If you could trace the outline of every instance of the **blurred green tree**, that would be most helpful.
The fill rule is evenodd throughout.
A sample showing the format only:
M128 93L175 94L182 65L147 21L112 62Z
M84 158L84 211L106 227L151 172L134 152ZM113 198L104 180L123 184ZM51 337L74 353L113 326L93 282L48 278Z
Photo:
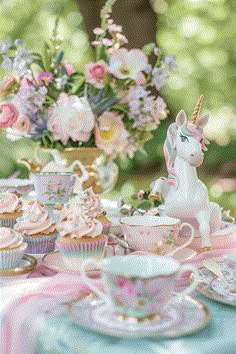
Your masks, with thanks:
M209 147L209 151L205 155L204 164L199 168L200 175L210 175L235 178L236 165L235 158L236 123L235 94L236 79L235 66L236 4L235 0L150 0L158 19L157 43L168 54L176 53L178 68L169 80L169 84L164 93L170 109L170 114L168 119L157 131L152 141L147 143L147 155L138 154L133 161L120 163L126 173L143 174L144 169L148 173L155 175L162 173L165 168L162 150L168 124L175 119L177 112L183 108L190 115L200 94L204 94L203 112L209 112L210 120L206 130L207 136L212 143ZM32 1L22 0L1 0L0 9L0 38L23 38L28 46L34 50L41 50L43 43L50 36L56 16L60 17L60 28L62 35L66 38L65 44L66 58L77 68L82 68L84 64L92 54L87 35L83 26L83 18L78 10L79 0L36 0ZM25 156L33 156L33 147L31 142L23 140L12 143L1 136L1 164L0 175L5 178L20 166L16 164L16 159ZM220 194L220 187L214 184L212 195L217 199ZM132 24L132 14L126 11L124 6L123 15L127 20L129 15ZM90 0L87 4L88 10L93 11L94 2ZM230 206L236 202L232 198ZM23 177L26 169L22 169ZM132 32L132 28L126 30Z

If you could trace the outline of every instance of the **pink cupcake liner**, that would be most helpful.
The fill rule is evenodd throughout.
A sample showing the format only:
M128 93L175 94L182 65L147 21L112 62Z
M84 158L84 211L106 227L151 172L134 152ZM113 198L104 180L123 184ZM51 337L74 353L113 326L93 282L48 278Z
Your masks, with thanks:
M16 267L20 262L25 251L27 247L27 245L28 244L24 243L18 248L6 250L0 250L0 269L10 269Z

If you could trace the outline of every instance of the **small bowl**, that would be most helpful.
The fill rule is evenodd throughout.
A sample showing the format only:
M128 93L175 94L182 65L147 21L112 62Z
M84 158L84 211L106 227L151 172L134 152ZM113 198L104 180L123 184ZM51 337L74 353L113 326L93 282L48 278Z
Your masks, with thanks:
M0 182L0 192L2 193L9 192L13 193L15 192L20 194L25 195L31 192L34 188L34 187L31 181L27 179L1 179Z

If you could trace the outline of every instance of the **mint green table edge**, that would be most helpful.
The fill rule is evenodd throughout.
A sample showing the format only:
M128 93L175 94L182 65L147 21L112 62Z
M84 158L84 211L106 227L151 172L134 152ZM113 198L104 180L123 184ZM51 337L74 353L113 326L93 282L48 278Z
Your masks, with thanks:
M40 354L120 354L236 354L236 308L218 303L214 302L199 295L195 296L207 306L211 314L211 319L207 327L191 335L173 339L123 339L110 337L105 335L101 335L85 329L72 322L66 313L48 316L45 323L38 334L38 340L37 353Z

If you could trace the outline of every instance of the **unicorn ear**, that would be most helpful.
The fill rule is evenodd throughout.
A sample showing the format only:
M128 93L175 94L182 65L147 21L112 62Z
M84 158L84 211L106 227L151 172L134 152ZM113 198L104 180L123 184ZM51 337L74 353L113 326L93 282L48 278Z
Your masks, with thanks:
M203 129L207 124L208 123L209 115L207 114L203 116L198 119L196 123L197 126Z
M186 124L187 120L187 118L186 113L182 110L177 114L176 118L176 122L179 127L185 124Z

